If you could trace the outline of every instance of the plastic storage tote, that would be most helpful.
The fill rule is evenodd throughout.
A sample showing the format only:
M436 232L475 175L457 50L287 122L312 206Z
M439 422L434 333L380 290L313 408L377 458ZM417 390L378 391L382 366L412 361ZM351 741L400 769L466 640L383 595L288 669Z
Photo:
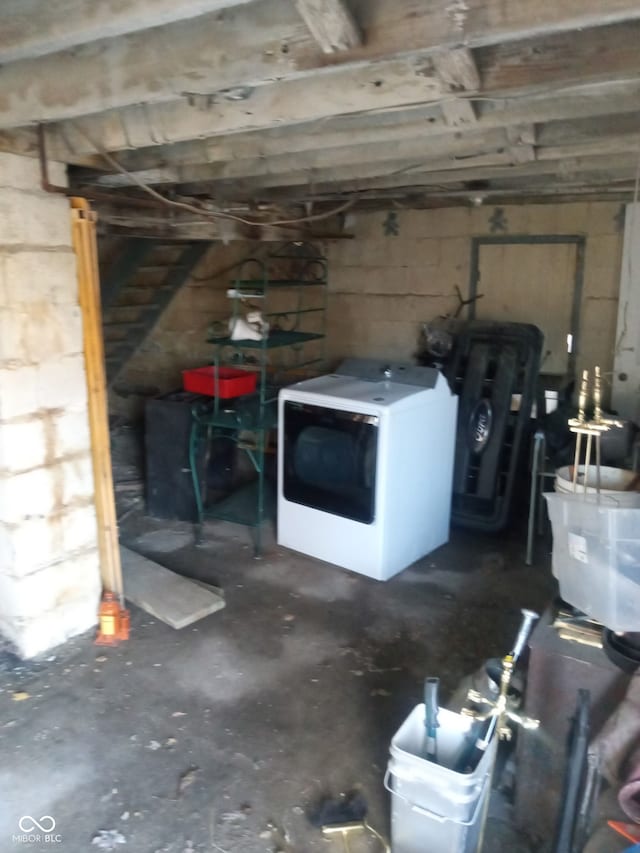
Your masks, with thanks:
M225 399L253 393L256 389L257 379L257 373L249 371L223 367L215 368L213 365L182 371L184 390L203 395L212 396Z
M550 493L546 497L553 535L552 569L559 582L560 592L563 599L587 615L614 631L640 631L640 508L621 507L610 497L601 495L600 501L590 495Z
M475 853L480 837L483 815L490 792L491 773L498 741L493 738L478 765L472 773L458 773L452 769L465 746L472 723L470 718L443 709L439 709L438 748L438 764L423 758L425 709L423 703L414 709L392 740L385 784L392 796L392 850L398 853Z

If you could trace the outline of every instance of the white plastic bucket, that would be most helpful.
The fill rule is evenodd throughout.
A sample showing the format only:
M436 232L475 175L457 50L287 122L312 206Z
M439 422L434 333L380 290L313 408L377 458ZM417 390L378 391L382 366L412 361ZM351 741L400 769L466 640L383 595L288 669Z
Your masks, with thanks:
M639 474L631 470L601 466L600 473L600 496L613 498L617 506L634 508L640 506L640 493L636 490L628 490ZM574 494L573 481L573 466L564 466L556 470L555 491L562 494ZM589 466L588 473L586 494L593 495L597 494L597 485L596 466ZM576 492L581 495L585 494L584 483L586 466L579 465Z
M490 778L498 740L493 738L478 765L471 773L458 773L452 769L466 744L465 736L469 733L472 723L470 718L443 709L439 709L438 748L438 764L423 758L425 705L418 705L403 724L392 740L385 785L392 795L392 850L396 853L470 853L476 849L481 828L483 811L490 789Z

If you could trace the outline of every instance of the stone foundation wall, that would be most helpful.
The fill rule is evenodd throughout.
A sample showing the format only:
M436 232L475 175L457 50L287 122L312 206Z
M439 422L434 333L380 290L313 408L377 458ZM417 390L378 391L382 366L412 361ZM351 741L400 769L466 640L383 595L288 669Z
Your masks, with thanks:
M95 625L101 585L100 579L83 346L82 318L79 306L75 256L72 249L69 204L65 197L48 194L40 190L37 160L0 153L0 345L0 632L12 641L24 657L33 656ZM52 164L52 181L58 185L66 181L63 168Z

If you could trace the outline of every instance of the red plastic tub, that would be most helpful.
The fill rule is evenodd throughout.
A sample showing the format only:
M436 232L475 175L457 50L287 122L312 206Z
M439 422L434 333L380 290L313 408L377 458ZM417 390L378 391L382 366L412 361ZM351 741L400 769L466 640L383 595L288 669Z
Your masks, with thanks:
M184 390L194 393L222 398L231 398L253 393L256 387L257 379L257 374L253 372L223 367L217 369L217 379L215 373L216 369L213 365L182 371Z

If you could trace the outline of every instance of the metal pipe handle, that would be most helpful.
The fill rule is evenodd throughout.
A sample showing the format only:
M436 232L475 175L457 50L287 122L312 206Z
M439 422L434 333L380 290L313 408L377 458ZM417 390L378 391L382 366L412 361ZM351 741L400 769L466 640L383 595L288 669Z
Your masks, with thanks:
M514 666L519 658L528 640L534 624L539 618L539 614L531 610L525 609L521 609L522 620L518 634L511 655Z
M435 677L429 677L425 679L424 688L425 718L425 726L428 730L439 728L438 716L439 706L439 678Z

